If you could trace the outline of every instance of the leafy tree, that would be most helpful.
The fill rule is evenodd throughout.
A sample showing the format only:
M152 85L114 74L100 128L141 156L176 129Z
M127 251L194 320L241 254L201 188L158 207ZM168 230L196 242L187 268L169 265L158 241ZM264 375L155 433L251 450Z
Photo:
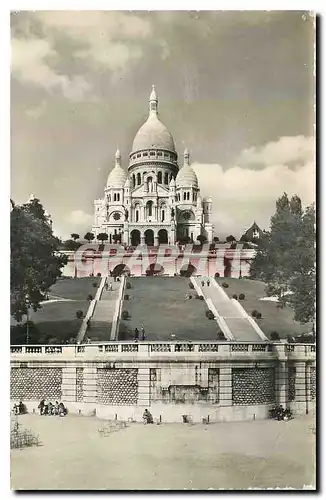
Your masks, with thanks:
M197 241L199 241L202 246L207 240L207 239L205 235L198 235L197 237Z
M219 242L219 238L215 236L213 239L214 244L215 243Z
M45 300L48 291L62 273L61 269L69 259L58 251L59 240L55 237L44 213L44 210L38 199L34 199L29 203L20 206L14 205L10 213L11 231L11 288L10 292L11 306L11 314L19 323L27 313L28 305L35 311L41 307L40 302Z
M274 295L278 297L280 307L285 307L288 303L294 310L294 319L303 323L314 320L315 312L315 296L316 280L315 257L315 206L311 205L303 212L299 196L293 196L290 201L285 192L276 202L276 212L271 218L270 229L269 233L265 233L255 258L251 266L250 274L252 278L267 282L266 294L270 296Z
M97 239L102 242L103 245L103 242L108 240L108 234L104 233L100 233L99 235L98 233Z
M236 238L232 235L230 235L226 237L226 242L231 242L229 243L236 241Z
M93 233L89 232L87 232L84 237L84 240L85 238L88 242L89 243L94 240L95 237Z
M77 241L80 237L80 235L76 233L72 233L71 236L71 238L75 241Z
M64 249L70 251L75 251L79 247L79 243L71 239L69 239L65 241L63 245Z
M189 236L180 236L178 241L179 245L180 243L181 245L190 243L190 241L191 241Z

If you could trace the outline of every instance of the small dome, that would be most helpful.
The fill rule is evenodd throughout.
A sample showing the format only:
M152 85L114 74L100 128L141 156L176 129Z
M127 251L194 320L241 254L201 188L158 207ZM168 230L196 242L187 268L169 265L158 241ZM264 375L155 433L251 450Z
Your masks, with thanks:
M170 187L175 187L176 185L175 178L174 180L173 176L170 182Z
M127 177L126 171L120 166L116 165L110 173L107 180L107 188L120 188L124 187Z
M184 165L179 171L176 178L176 184L177 188L184 187L191 187L198 188L198 180L195 172L191 166L189 165Z
M129 177L128 177L125 182L124 188L125 187L126 188L130 188L130 181Z

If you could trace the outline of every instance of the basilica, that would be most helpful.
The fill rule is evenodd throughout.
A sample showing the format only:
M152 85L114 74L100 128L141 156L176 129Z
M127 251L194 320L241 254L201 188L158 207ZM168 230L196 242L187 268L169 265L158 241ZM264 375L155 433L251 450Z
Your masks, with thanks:
M149 100L149 117L138 131L133 142L128 168L123 167L119 150L115 153L115 165L108 176L103 198L95 200L95 214L92 232L97 239L101 232L108 234L108 243L120 243L133 246L140 244L155 245L165 243L174 244L180 240L194 242L201 236L211 243L213 238L212 209L211 198L201 199L197 176L190 163L190 156L188 150L184 151L183 166L179 169L178 158L173 138L168 130L161 122L158 115L158 99L153 85Z

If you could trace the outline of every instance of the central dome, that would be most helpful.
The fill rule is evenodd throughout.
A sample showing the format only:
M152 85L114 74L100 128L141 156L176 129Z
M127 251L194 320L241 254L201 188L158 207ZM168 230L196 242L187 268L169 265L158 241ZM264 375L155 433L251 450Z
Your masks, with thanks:
M150 113L146 122L142 125L137 133L133 142L132 151L133 153L137 151L150 149L152 148L159 149L163 149L175 152L175 145L171 134L158 118L158 101L155 90L155 87L153 86L149 101L150 107Z

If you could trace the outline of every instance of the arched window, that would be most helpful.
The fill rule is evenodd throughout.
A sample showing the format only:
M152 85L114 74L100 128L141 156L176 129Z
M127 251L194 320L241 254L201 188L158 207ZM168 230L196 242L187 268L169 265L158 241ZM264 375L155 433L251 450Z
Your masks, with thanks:
M162 184L162 173L160 170L158 173L158 184Z
M133 189L135 187L136 183L136 178L135 174L133 174L132 179L133 185Z
M183 195L183 200L186 200L186 194L188 193L184 192Z
M161 216L161 221L164 222L165 218L165 211L166 210L162 209Z
M137 175L137 185L140 185L141 183L141 175L139 172Z
M169 176L168 172L166 172L164 178L164 183L167 185L169 182Z
M108 197L108 201L111 202L111 196L109 193Z
M135 219L137 223L139 220L139 210L136 210L135 215Z
M173 176L172 172L170 175L170 182L172 180Z
M120 201L120 193L117 193L117 201Z
M113 196L113 201L116 201L116 193L114 193Z
M152 201L148 201L146 205L147 211L147 216L150 217L152 216L153 210L153 203Z
M190 200L190 194L191 193L187 192L187 200Z

